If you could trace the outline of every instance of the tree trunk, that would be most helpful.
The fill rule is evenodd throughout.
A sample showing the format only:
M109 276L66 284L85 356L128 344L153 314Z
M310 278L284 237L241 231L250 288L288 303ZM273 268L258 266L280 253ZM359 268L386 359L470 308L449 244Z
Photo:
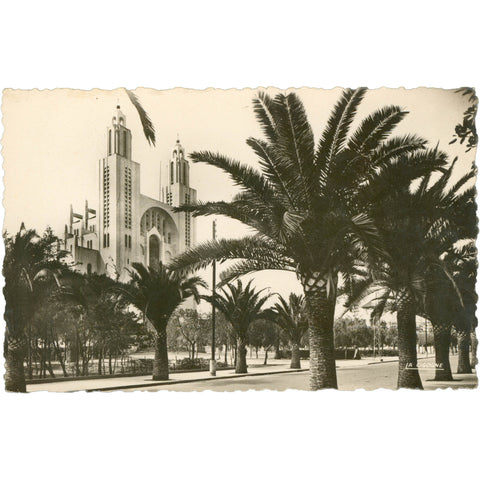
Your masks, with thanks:
M434 380L441 381L453 381L449 357L449 353L451 326L449 325L433 325L435 353L435 375Z
M423 389L418 369L417 361L416 340L416 316L414 300L409 291L405 289L399 293L397 316L398 339L399 359L399 368L397 388Z
M246 343L246 339L241 336L237 336L236 362L236 366L235 373L247 373L247 367L246 356L247 352Z
M466 331L457 331L458 347L458 359L457 374L468 374L472 373L470 362L470 332Z
M310 355L310 390L316 390L330 388L338 389L337 382L334 348L334 336L333 327L335 303L335 294L328 297L325 288L309 291L304 287L305 292L306 304L308 314Z
M300 354L299 344L293 341L292 346L291 361L290 368L293 369L300 369L301 367Z
M155 356L153 364L153 371L152 380L168 380L169 378L168 352L167 345L167 333L165 328L155 332Z
M225 345L224 360L225 365L228 365L228 347L227 342Z
M31 379L33 378L32 356L32 331L31 324L29 321L28 329L27 350L28 348L27 357L27 366L28 378Z
M65 363L65 359L62 354L58 340L53 340L53 344L55 352L61 366L64 377L68 377L68 374Z
M100 376L102 373L102 350L103 349L99 348L98 355L98 362L97 371Z
M16 339L10 338L6 338L4 344L5 368L5 390L13 392L26 392L26 386L24 368L25 342L25 338Z
M280 354L280 340L281 339L277 338L275 344L275 352L274 359L280 359L281 355Z
M477 337L476 332L474 329L471 334L471 368L475 368L478 363L477 353L478 341Z
M269 347L265 349L265 352L264 363L262 364L267 365L268 357L268 352L270 348L271 347Z

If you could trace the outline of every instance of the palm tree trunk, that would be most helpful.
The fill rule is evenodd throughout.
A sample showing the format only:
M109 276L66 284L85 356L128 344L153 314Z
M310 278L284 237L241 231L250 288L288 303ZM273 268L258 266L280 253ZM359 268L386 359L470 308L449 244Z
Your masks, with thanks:
M316 390L330 388L338 388L337 381L334 348L334 338L333 327L334 319L335 299L334 295L327 297L326 289L311 291L305 291L306 305L308 314L310 355L310 390Z
M471 334L471 368L475 368L478 363L477 353L478 341L477 337L476 332L474 329Z
M247 366L246 357L247 351L246 344L246 340L243 336L239 335L237 338L236 364L235 373L247 373Z
M457 331L458 345L458 359L457 374L468 374L472 373L469 356L470 354L470 332L466 331Z
M293 369L300 369L301 367L300 354L299 344L296 342L292 342L292 348L291 361L290 368Z
M435 352L435 375L434 380L441 381L453 381L449 357L450 336L451 326L447 325L437 324L438 325L433 325Z
M399 295L397 315L398 340L399 358L399 368L397 388L423 389L418 369L417 361L416 342L416 316L414 300L409 291L403 290Z
M4 345L5 367L5 390L13 392L26 392L26 386L24 368L25 342L25 338L8 338L6 333Z
M167 335L166 328L156 331L155 336L155 356L153 364L153 373L152 380L169 380L168 350L167 345Z

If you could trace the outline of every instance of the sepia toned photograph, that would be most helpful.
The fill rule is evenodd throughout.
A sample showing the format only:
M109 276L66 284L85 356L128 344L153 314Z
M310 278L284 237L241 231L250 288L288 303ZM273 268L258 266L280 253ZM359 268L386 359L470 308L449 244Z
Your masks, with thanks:
M5 389L11 392L216 391L275 390L477 389L476 283L477 253L476 170L474 164L478 138L475 125L478 101L474 88L461 87L453 89L425 88L244 89L100 90L5 90L2 98L4 175Z

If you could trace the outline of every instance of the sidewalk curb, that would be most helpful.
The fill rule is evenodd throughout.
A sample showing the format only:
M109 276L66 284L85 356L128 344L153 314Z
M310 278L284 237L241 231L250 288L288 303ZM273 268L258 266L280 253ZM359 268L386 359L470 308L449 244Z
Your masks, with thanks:
M276 371L240 374L236 374L219 377L215 376L193 379L175 380L159 381L155 382L138 384L95 388L90 389L70 391L65 393L72 393L77 391L94 392L109 391L131 389L146 387L150 387L168 385L199 382L201 381L218 380L233 378L238 378L254 376L262 376L276 374L292 373L309 371L308 367L307 368L292 369Z
M395 359L397 360L390 360L380 361L370 362L366 364L368 365L379 364L392 363L399 362L399 359Z

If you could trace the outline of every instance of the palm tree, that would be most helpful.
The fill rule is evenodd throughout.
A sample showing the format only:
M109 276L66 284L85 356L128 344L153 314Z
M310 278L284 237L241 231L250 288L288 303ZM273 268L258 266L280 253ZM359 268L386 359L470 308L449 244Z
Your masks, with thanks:
M196 276L187 278L179 273L173 271L161 263L156 267L146 267L140 263L133 263L132 280L122 291L131 304L141 311L154 329L155 335L155 356L153 366L153 380L168 380L169 376L167 341L167 325L173 313L186 299L193 297L197 303L201 300L197 287L206 287L206 283L200 278Z
M237 345L236 366L235 373L247 373L247 366L246 359L248 336L248 330L251 323L258 319L265 318L266 311L262 309L265 303L271 296L270 294L261 296L263 290L257 291L251 286L252 280L245 287L239 279L235 284L227 284L219 293L214 296L205 296L204 298L211 303L221 312L232 327L236 335Z
M453 323L457 333L458 345L458 358L457 373L472 373L472 363L469 357L469 350L472 349L472 357L474 358L473 350L476 346L471 341L473 335L478 324L475 314L477 300L477 296L475 290L477 270L478 269L477 252L475 245L475 240L458 245L450 251L448 256L444 261L449 261L452 265L453 275L461 295L461 303L455 297Z
M398 388L423 388L417 367L416 344L416 315L426 315L439 330L443 320L436 316L438 309L431 308L432 303L427 294L441 295L438 289L440 281L448 285L459 299L460 293L451 270L444 260L443 255L458 239L476 236L476 223L471 221L475 206L472 195L472 188L461 190L475 175L473 169L452 185L450 181L454 170L455 161L435 180L432 173L426 174L416 186L410 181L396 181L396 187L379 202L371 202L370 215L374 218L383 239L385 254L379 266L373 268L372 277L357 282L350 304L358 303L375 294L373 314L380 316L387 305L397 313L399 361ZM398 172L389 172L391 176L398 178Z
M309 325L310 355L310 389L337 388L334 354L333 324L338 276L348 274L355 270L355 261L359 258L365 259L381 248L380 238L373 222L366 213L365 193L389 164L401 165L406 153L418 152L415 165L401 173L414 179L430 171L439 162L429 153L424 151L425 141L415 136L390 137L391 132L407 113L397 106L385 107L366 117L354 131L350 132L353 119L367 89L361 88L356 90L345 90L332 112L320 140L316 143L302 103L295 93L279 94L273 99L262 92L253 100L255 113L267 140L250 138L246 141L259 158L261 172L222 155L209 152L196 152L191 155L192 160L215 166L225 171L242 190L231 202L215 202L179 207L183 211L189 211L196 215L220 214L239 220L256 231L252 236L237 240L222 240L204 243L178 257L173 263L173 268L186 271L203 268L215 260L240 259L226 274L229 279L263 269L281 269L295 272L303 286Z
M3 273L5 280L4 294L6 303L5 312L6 329L5 333L4 350L6 372L5 377L5 387L7 391L26 392L24 368L24 361L26 350L26 329L33 316L36 304L42 292L42 285L50 280L54 280L59 288L60 284L56 272L63 267L60 260L64 254L55 248L57 239L49 229L41 238L34 230L27 230L22 222L20 230L13 238L4 233L5 249L5 255L3 267Z
M291 343L292 351L291 363L290 368L295 369L301 368L300 353L300 344L302 339L308 328L308 323L306 320L304 310L304 297L291 293L288 302L280 296L279 300L271 309L272 315L269 319L283 329L287 335Z
M435 380L449 381L453 380L449 358L449 353L451 338L451 329L455 326L459 342L458 373L471 373L469 355L470 333L476 328L475 308L477 297L475 291L476 272L477 268L476 251L474 240L470 241L452 245L441 257L455 281L455 289L452 285L452 282L437 270L430 273L430 277L427 281L426 298L426 312L433 325L436 362Z

